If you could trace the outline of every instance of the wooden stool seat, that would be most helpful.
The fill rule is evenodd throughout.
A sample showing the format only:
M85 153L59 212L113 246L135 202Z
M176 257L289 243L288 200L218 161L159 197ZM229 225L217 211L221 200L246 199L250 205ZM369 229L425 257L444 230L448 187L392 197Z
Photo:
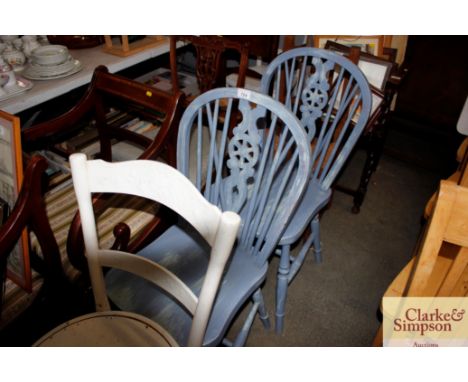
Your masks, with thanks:
M109 311L104 312L98 312L80 316L57 327L45 335L36 342L34 346L48 347L59 346L98 346L109 347L138 346L159 346L163 347L172 346L178 346L174 339L163 328L153 321L143 316L131 312Z

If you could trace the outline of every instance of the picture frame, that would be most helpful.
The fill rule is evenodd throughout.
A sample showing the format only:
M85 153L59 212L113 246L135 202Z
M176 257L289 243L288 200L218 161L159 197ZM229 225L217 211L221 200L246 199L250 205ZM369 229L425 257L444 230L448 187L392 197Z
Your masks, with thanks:
M372 100L370 114L366 127L366 131L371 129L383 110L382 107L385 101L385 87L390 76L394 64L391 62L382 58L376 57L362 51L359 56L358 66L366 77L370 86ZM327 41L324 48L344 56L349 56L351 52L351 47L331 41ZM357 112L353 118L353 122L357 122L360 114L360 105ZM337 99L337 103L341 98L341 89ZM333 76L334 80L338 74L335 72Z
M18 196L23 178L23 170L21 140L20 119L17 117L0 110L0 198L4 200L8 204L8 208L12 211ZM20 239L7 260L7 277L29 293L32 289L31 272L29 257L29 243L27 230L25 229L22 234Z
M389 79L395 63L380 57L375 56L365 52L361 52L359 56L358 66L364 73L370 85L379 90L384 92L387 82ZM349 55L351 46L344 45L328 39L323 48L325 49L333 51L343 55Z
M384 93L377 89L371 86L371 90L372 104L370 113L368 121L366 127L366 132L373 129L375 123L380 116L383 110L381 106L382 106L385 101L385 97Z
M320 48L324 48L328 40L337 43L348 46L356 46L360 48L362 52L366 52L375 56L382 56L383 54L385 36L383 35L357 36L353 35L315 35L314 38L314 47Z
M382 111L382 106L385 100L385 96L383 92L376 88L370 85L371 93L371 99L372 97L371 108L369 118L366 125L365 131L367 132L373 128L374 124L380 115ZM361 106L359 106L356 115L353 116L352 120L355 124L358 120L361 112ZM341 98L341 96L339 93L337 100L337 105Z

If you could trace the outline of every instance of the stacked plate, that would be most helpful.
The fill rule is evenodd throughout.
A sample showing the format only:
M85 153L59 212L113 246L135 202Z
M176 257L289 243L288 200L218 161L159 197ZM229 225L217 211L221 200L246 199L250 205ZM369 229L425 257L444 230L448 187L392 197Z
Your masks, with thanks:
M25 69L22 74L25 78L36 80L44 80L60 78L68 76L78 72L82 68L81 63L70 55L67 47L60 45L46 45L37 48L33 51L30 58L30 62Z
M2 87L0 86L2 90L2 92L0 92L0 101L1 101L5 100L22 93L32 88L33 87L33 83L24 78L18 76L17 78L16 76L16 82L12 85L8 87ZM0 76L2 79L0 82L1 83L3 82L3 78Z

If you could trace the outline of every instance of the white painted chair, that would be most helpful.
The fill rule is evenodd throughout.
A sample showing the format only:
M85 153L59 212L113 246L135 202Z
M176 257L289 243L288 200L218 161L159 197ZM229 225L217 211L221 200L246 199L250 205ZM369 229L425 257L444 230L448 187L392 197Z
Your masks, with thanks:
M173 168L165 164L147 160L139 160L116 163L110 163L99 160L87 160L85 154L73 154L70 158L73 181L82 222L86 253L97 312L76 318L54 329L36 342L36 346L172 346L178 345L169 333L157 323L141 315L129 312L111 311L101 267L111 267L127 271L154 283L180 303L189 312L193 315L193 319L187 345L192 346L201 346L213 304L224 268L234 243L240 223L240 217L234 212L221 212L219 208L209 203L186 177ZM101 192L130 194L156 201L173 210L186 220L206 241L211 248L210 258L201 290L198 297L176 276L161 265L145 258L121 251L99 249L94 213L91 201L93 193Z

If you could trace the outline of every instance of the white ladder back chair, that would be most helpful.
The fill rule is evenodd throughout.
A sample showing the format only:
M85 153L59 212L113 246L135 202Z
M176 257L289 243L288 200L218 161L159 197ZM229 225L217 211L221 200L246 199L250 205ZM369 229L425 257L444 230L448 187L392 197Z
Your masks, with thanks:
M71 170L83 228L83 233L91 281L97 312L107 312L111 310L107 296L102 267L109 267L124 270L141 277L155 284L177 300L194 316L188 340L188 346L201 346L210 314L224 268L234 243L240 223L240 217L232 212L221 212L219 208L209 203L188 179L174 168L159 162L144 160L111 163L100 160L87 160L85 154L73 154L70 158ZM211 247L210 259L201 291L198 297L176 276L161 265L150 260L130 253L99 248L92 199L92 193L124 193L150 199L160 203L176 212L195 228Z

